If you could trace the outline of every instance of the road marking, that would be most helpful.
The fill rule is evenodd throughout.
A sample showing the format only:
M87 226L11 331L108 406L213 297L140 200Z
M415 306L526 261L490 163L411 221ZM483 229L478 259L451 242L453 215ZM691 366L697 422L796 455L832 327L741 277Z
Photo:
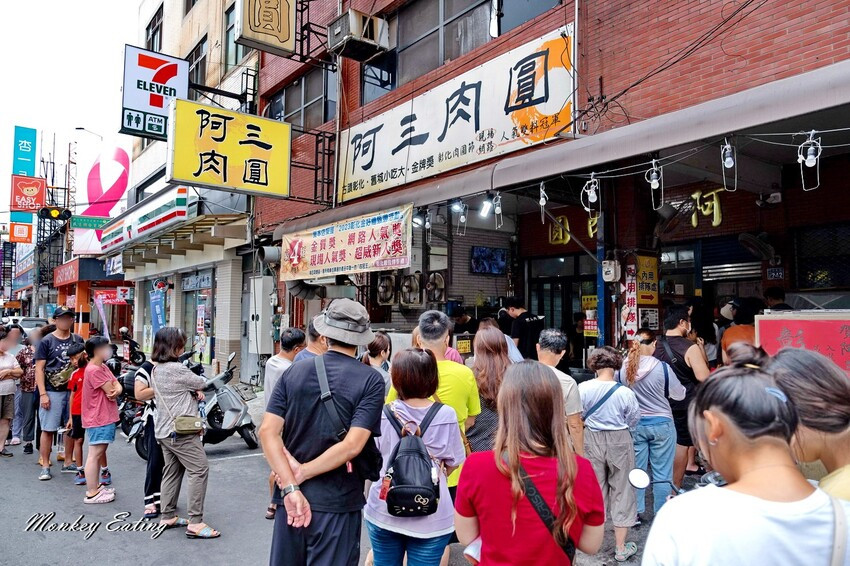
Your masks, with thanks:
M239 459L254 457L259 457L263 456L263 452L257 452L259 453L254 453L241 455L229 456L217 458L209 458L208 461L219 461Z

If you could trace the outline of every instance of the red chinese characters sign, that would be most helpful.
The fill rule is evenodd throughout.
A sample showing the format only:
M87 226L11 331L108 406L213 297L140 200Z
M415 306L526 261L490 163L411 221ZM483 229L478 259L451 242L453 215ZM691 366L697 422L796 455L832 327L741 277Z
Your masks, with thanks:
M17 175L12 175L11 197L10 210L18 212L36 212L41 208L45 206L46 198L46 180L43 178L32 177Z
M806 312L808 313L791 313L787 314L758 316L756 322L756 342L772 356L781 349L789 347L807 349L819 352L833 361L842 369L850 375L850 314Z
M126 305L127 301L124 297L119 298L117 289L104 289L100 290L94 290L94 298L101 300L103 305Z
M56 287L62 286L77 282L79 279L79 259L74 259L74 260L58 266L54 269L54 276L53 285Z
M409 204L397 208L373 213L283 236L282 253L281 280L311 279L373 271L401 269L409 267L411 258L413 204Z

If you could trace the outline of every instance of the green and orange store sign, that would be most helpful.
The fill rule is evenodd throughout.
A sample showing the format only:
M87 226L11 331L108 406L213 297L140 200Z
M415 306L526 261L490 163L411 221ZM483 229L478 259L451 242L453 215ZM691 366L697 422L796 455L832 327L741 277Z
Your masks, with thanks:
M188 213L187 188L182 186L163 191L137 205L103 228L101 243L103 251L107 252L125 247L134 241L146 239L153 233L186 220Z

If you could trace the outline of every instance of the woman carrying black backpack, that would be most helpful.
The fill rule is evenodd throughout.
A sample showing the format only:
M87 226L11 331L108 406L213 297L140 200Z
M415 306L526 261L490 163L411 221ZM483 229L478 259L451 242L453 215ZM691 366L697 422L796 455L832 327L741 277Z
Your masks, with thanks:
M431 566L439 564L454 528L454 511L445 478L464 461L465 455L455 412L451 407L435 403L429 399L436 391L438 383L437 362L429 350L408 349L396 355L391 370L392 387L398 392L398 399L386 407L382 415L381 436L375 440L383 458L382 480L371 485L364 514L374 556L374 566L400 565L406 553L408 566Z

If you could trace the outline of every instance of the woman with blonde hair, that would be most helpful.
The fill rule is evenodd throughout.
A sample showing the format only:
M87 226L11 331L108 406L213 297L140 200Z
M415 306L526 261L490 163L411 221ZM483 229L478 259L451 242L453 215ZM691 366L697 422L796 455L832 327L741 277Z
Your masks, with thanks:
M503 338L503 334L498 328L490 327L484 327L475 334L474 345L474 361L472 369L476 379L481 406L481 411L472 427L466 433L473 452L492 450L498 423L498 417L496 405L498 394L505 372L511 363L508 355L506 343Z
M587 554L598 553L603 537L604 511L601 492L589 462L572 451L566 421L561 385L552 371L538 362L528 361L508 366L498 392L499 424L493 451L473 453L468 457L461 475L455 505L455 526L459 540L466 545L479 541L466 550L471 553L480 546L479 561L483 564L527 564L572 565L576 548Z
M653 484L653 510L656 514L669 496L668 482L672 482L676 440L676 434L669 399L680 401L684 399L686 391L673 370L664 362L653 356L657 340L654 331L644 328L639 330L631 345L622 369L615 374L619 383L626 385L635 393L640 409L640 420L632 434L635 456L635 466L646 471L650 465ZM645 490L641 489L637 491L637 514L642 515L645 509Z

